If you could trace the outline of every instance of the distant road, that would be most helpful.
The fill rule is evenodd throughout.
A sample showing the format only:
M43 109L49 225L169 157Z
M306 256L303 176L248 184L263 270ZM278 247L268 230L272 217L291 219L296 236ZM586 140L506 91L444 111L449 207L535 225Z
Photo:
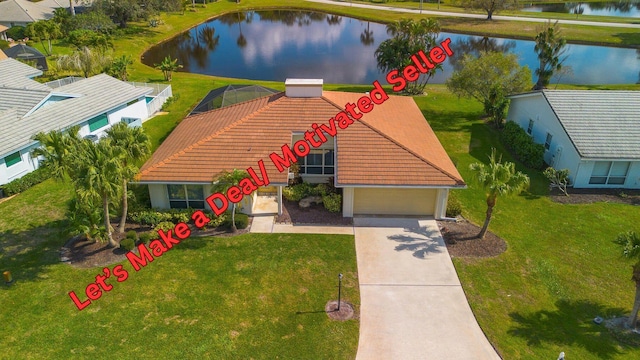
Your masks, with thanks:
M402 8L364 4L326 0L307 0L307 1L341 6L362 8L407 13L436 15L445 16L465 18L486 19L487 16L482 14L475 14L452 12L425 10L418 10ZM561 24L594 26L624 28L633 28L640 29L640 24L605 22L586 21L576 20L552 19L512 16L492 15L494 20L516 21L537 22L557 21Z

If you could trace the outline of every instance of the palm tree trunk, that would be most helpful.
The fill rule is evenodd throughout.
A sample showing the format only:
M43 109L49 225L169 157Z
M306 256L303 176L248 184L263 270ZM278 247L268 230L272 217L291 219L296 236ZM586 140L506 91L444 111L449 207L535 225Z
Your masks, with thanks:
M635 328L636 324L637 316L640 309L640 282L636 282L636 291L633 309L627 321L626 326L629 328Z
M124 233L125 228L128 209L128 201L127 190L128 192L127 185L127 180L123 178L123 187L122 208L122 216L119 225L119 233Z
M113 240L111 231L111 227L109 219L108 201L108 197L105 193L105 195L103 195L103 202L104 220L105 228L107 232L107 236L109 244L109 247L116 247L118 244Z
M234 233L237 232L237 228L235 222L235 211L236 205L237 204L233 203L232 210L232 230Z
M487 231L492 215L492 213L494 205L489 205L486 212L486 216L483 227L482 228L477 237L481 239L484 239L484 237Z

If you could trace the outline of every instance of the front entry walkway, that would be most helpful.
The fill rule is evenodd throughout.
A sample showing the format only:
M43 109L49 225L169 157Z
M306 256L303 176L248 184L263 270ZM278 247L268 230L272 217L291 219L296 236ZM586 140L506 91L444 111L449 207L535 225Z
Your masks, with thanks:
M377 359L500 359L480 328L469 306L435 220L388 218L354 218L354 226L361 299L361 324L357 360Z

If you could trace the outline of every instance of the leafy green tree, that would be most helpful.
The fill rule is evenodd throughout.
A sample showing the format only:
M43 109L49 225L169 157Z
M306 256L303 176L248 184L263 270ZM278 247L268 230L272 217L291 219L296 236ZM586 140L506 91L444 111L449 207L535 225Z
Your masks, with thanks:
M567 57L562 57L565 52L566 40L562 35L557 20L552 26L550 21L535 37L535 45L534 49L538 56L539 63L539 67L535 72L538 78L533 90L538 90L546 88L549 84L554 72L562 69L564 61Z
M622 255L626 258L636 260L636 261L632 268L633 270L631 280L636 284L636 290L633 308L631 313L625 325L629 328L635 328L637 320L638 313L640 309L640 237L635 231L627 231L629 232L622 233L617 236L615 243L622 247Z
M64 70L81 72L84 77L88 77L95 74L101 73L111 60L110 57L97 50L93 50L86 46L81 49L76 51L70 55L64 55L58 58L57 63L58 68Z
M502 163L501 156L497 158L495 149L492 150L488 166L481 163L473 163L469 167L478 183L488 192L486 200L487 208L484 224L477 237L483 239L485 235L491 220L493 209L499 196L517 195L527 188L528 188L530 181L527 175L515 170L515 164L511 162Z
M416 21L409 19L401 19L387 25L387 32L393 37L382 42L379 46L375 53L378 67L381 71L386 72L393 70L401 70L412 62L410 56L421 50L429 49L437 45L436 41L440 31L439 23L435 20L431 19L423 19ZM424 92L424 89L430 78L435 75L436 71L442 69L441 63L421 76L416 82L408 82L404 92L410 94L420 94Z
M72 179L76 188L80 201L87 202L91 205L97 198L102 204L104 225L107 239L110 247L115 247L118 245L115 241L112 236L109 214L109 205L112 198L117 197L122 181L122 165L120 164L121 158L117 148L111 145L110 141L104 139L96 143L88 140L81 142L82 146L78 154L79 158L77 176Z
M161 70L163 74L166 81L171 81L172 77L172 73L183 67L177 63L178 59L171 59L171 55L165 57L161 63L153 65L155 68Z
M101 11L108 16L113 19L114 22L118 24L120 28L125 28L128 22L133 20L144 19L148 14L148 13L137 0L95 0L92 6L93 10Z
M111 127L107 132L107 138L115 148L120 158L122 181L122 216L119 225L118 232L124 233L128 209L128 197L129 195L127 185L134 177L139 170L138 164L147 158L151 152L151 144L149 138L145 133L142 127L130 127L126 124L121 122Z
M67 41L72 44L75 45L78 50L80 50L85 47L91 48L95 48L99 49L103 51L109 48L113 47L110 34L97 32L93 30L83 29L78 29L70 32L67 37Z
M59 24L61 32L63 37L66 36L71 29L72 15L67 9L61 7L54 9L53 16L52 20L58 24Z
M487 14L487 20L492 20L493 14L498 12L502 10L513 9L517 8L518 6L517 0L461 0L462 5L466 8L484 10Z
M41 165L47 167L54 178L62 180L73 173L76 167L73 163L73 159L72 155L76 153L80 142L79 136L77 136L79 129L78 125L70 128L65 132L56 130L45 133L41 132L35 135L33 139L40 143L40 146L34 149L31 154L32 157L41 157L44 159Z
M214 193L220 192L221 193L225 193L230 187L234 186L238 186L239 182L250 175L245 171L234 169L232 172L224 171L219 174L214 178L212 183L211 190ZM231 203L232 208L231 212L232 220L232 231L235 232L237 231L237 227L235 223L235 212L237 203Z
M58 23L52 20L40 20L35 22L28 24L26 28L26 35L40 42L47 55L51 55L53 47L52 46L52 40L59 38L62 34L60 26ZM47 40L47 46L43 43Z
M103 12L99 10L93 10L88 12L80 14L74 17L71 21L71 30L89 30L100 33L105 34L109 34L116 28L116 24L112 21L110 17Z
M128 67L133 64L131 57L126 55L122 55L121 57L115 59L111 64L108 69L108 74L117 78L123 81L128 81Z
M505 96L524 91L531 88L531 73L528 67L520 67L516 54L504 54L500 52L481 52L479 57L465 54L459 63L460 70L455 71L446 82L447 87L450 91L458 96L474 98L482 103L485 111L494 121L497 125L501 125L508 102Z

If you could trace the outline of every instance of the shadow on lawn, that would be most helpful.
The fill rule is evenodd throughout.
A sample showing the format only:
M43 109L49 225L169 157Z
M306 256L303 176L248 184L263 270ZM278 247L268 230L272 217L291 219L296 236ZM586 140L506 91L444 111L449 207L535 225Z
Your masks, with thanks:
M612 308L585 300L572 301L559 299L556 303L556 311L542 310L529 314L514 313L508 314L517 324L508 331L509 334L526 339L529 346L537 346L544 342L560 346L566 345L579 346L601 359L608 359L621 353L613 339L604 325L597 325L591 320L597 316L604 318L622 315L625 311L620 308Z
M409 251L413 252L413 256L420 259L425 259L429 253L439 253L443 251L444 244L435 239L440 238L440 232L436 229L418 226L404 228L404 231L411 234L400 234L388 236L388 239L401 243L395 247L395 251Z
M0 236L2 247L0 254L0 271L11 271L14 281L18 282L39 280L41 275L49 265L60 263L60 256L58 251L64 244L64 240L63 232L65 221L58 220L20 232L8 231L0 232ZM12 289L12 287L1 286L2 289Z

